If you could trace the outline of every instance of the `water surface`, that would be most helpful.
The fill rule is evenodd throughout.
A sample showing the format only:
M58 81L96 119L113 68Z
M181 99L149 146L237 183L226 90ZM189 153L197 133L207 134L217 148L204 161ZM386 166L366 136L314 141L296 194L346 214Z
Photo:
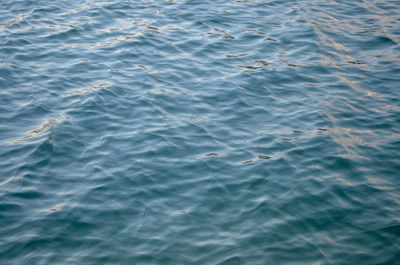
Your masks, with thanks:
M400 264L400 234L400 2L388 0L340 0L178 1L91 1L77 0L59 1L2 0L0 11L0 264L350 264Z

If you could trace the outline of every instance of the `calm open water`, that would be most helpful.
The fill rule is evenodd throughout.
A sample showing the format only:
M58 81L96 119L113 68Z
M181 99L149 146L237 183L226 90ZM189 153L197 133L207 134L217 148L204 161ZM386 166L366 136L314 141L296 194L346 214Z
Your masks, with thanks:
M71 0L66 1L2 0L0 9L0 264L323 264L400 264L400 2L395 0L284 0L210 1L185 0L175 1L107 1Z

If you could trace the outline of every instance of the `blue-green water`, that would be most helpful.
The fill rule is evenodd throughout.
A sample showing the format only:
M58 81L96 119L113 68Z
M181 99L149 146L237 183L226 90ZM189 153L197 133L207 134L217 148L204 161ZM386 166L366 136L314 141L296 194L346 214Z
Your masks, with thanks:
M0 264L396 264L400 264L400 3L392 0L226 1L106 1L72 0L66 1L2 0L0 9Z

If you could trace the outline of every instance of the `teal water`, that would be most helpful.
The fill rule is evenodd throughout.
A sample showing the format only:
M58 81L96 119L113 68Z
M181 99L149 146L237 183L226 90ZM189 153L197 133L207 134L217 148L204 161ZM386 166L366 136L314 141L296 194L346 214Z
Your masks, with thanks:
M72 0L66 1L2 0L0 9L0 264L319 264L400 264L400 2L393 0L297 0L197 1L193 0L145 1L106 1Z

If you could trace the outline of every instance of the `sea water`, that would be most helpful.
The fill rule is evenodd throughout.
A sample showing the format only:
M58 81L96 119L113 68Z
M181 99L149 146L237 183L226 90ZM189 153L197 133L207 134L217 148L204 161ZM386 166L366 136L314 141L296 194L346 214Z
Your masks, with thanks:
M400 264L400 2L393 0L212 0L113 1L81 0L2 0L0 4L0 264L333 264Z

